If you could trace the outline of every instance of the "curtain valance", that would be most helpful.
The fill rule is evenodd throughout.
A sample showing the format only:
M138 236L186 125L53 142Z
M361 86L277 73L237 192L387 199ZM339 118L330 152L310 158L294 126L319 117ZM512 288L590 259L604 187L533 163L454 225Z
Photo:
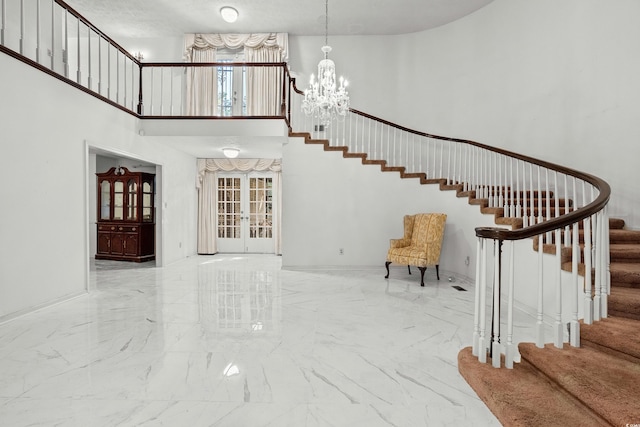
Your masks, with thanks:
M225 172L236 171L246 172L251 171L264 171L281 172L282 168L281 163L281 159L197 159L198 175L197 184L197 188L200 188L202 184L205 172L216 172L221 171Z
M288 62L288 33L267 33L245 34L199 34L184 34L185 48L185 59L190 62L192 61L192 51L195 49L200 50L224 48L235 49L245 48L258 49L265 47L270 48L277 47L281 53L281 62Z

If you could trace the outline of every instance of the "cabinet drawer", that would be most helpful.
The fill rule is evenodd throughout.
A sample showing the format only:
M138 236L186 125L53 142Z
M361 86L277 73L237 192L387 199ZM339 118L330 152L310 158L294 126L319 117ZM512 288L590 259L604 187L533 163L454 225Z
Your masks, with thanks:
M140 229L139 225L125 225L103 224L98 224L97 228L99 232L138 232Z

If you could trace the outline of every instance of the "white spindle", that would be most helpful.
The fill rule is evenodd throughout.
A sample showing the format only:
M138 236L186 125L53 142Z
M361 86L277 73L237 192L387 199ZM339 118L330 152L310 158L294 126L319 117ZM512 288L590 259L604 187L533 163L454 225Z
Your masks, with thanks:
M475 288L474 311L474 328L473 335L472 354L478 358L479 352L480 324L481 321L480 312L481 272L482 247L485 240L478 237L476 247L476 261Z
M494 241L494 270L493 293L493 313L492 317L493 321L492 348L492 366L495 368L500 368L501 364L500 325L501 327L500 316L501 289L500 282L501 276L500 265L501 249L502 241Z
M447 147L448 154L447 161L446 184L448 185L451 184L452 180L450 179L451 175L451 148L449 143Z
M602 302L601 304L602 282L603 256L602 255L603 249L602 247L603 239L601 230L602 226L602 212L598 212L594 218L593 225L593 233L595 237L594 247L595 249L595 289L593 303L593 320L598 322L602 318L601 314Z
M544 168L545 174L545 208L546 210L545 215L545 219L548 221L551 217L551 196L549 182L549 168ZM551 231L546 234L547 242L551 242Z
M102 43L102 38L100 35L98 38L98 93L102 95L102 47L101 49Z
M609 317L608 300L608 296L611 292L611 247L610 249L611 242L609 236L609 205L604 207L602 214L606 225L602 232L602 240L605 248L604 253L605 261L605 265L602 271L604 275L604 280L606 292L605 291L603 303L604 309L603 308L604 317Z
M543 274L544 271L543 266L543 245L539 243L538 248L538 304L537 311L536 334L536 346L540 348L544 347L545 338L544 337L544 302L543 298L544 296L543 285L544 281Z
M516 164L516 217L521 217L523 216L522 212L521 197L521 190L525 187L521 187L520 182L521 177L520 174L520 165L521 161L517 159Z
M543 220L543 202L542 193L544 186L542 185L541 174L541 167L537 165L537 183L536 187L538 194L538 213L536 221L536 223L541 223Z
M55 0L51 0L51 33L50 35L51 39L51 43L50 68L53 72L55 69L55 15L55 11L56 5ZM3 5L5 0L2 0Z
M77 68L77 84L81 84L81 53L80 32L80 28L81 22L79 18L77 18Z
M169 68L170 76L170 115L174 115L173 95L173 84L174 86L173 79L174 81L173 74L173 68Z
M480 257L481 257L480 288L480 330L478 348L479 353L478 356L480 362L486 363L487 359L486 327L486 279L487 253L486 240L482 238L482 244Z
M514 168L513 166L515 159L509 157L509 184L508 188L509 206L509 217L516 217L515 211L514 192Z
M507 342L505 350L505 364L506 368L511 369L513 368L514 359L516 351L516 347L513 340L513 335L514 323L513 319L514 297L515 273L515 259L514 261L515 252L514 247L516 242L512 241L509 244L509 272L508 295L507 333Z
M160 79L160 115L163 116L164 114L164 68L161 68Z
M439 141L440 145L440 169L438 178L444 178L443 170L444 156L444 141L441 140ZM434 149L435 151L435 146Z
M40 0L36 0L36 62L40 64L40 54L41 48L40 50L41 29L41 25L40 20L41 16L40 5Z
M128 94L127 87L127 56L123 54L123 90L124 96L122 104L125 108L127 104L127 92Z
M564 331L562 319L562 265L560 235L561 233L560 229L556 229L555 231L556 237L555 247L556 249L556 282L554 287L556 294L556 314L554 326L554 345L558 348L563 348L564 335ZM538 239L542 240L542 235L540 235Z
M64 18L64 48L63 57L64 71L65 77L69 78L69 56L68 51L69 53L68 36L68 11L69 10L65 9Z
M504 208L504 199L503 195L504 189L504 181L503 172L503 161L502 163L503 156L499 154L496 154L497 173L498 181L498 189L497 208Z
M5 39L6 17L6 4L5 0L1 0L0 5L0 11L1 15L0 20L0 44L5 45Z
M591 243L592 239L591 232L591 217L589 217L584 219L584 257L585 263L584 286L584 293L583 314L584 322L587 324L593 324L593 311L592 288L592 247Z
M87 36L88 42L88 78L87 85L88 89L92 90L92 65L91 44L91 35L92 31L89 27L87 28L88 32L88 38Z
M151 67L150 70L150 87L149 94L150 102L149 100L150 106L150 115L154 115L154 105L153 101L154 93L154 75L155 67Z
M20 55L24 55L24 33L25 21L24 4L24 0L20 0L20 30L19 51Z

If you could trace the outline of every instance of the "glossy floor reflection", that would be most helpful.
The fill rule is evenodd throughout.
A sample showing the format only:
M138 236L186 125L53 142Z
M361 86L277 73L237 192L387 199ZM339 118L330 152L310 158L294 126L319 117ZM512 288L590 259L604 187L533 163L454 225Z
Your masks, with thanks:
M90 294L0 325L0 424L8 426L342 426L499 426L498 422L457 372L457 351L471 343L473 293L454 290L445 273L438 283L434 271L427 270L424 289L419 286L419 274L407 275L406 267L392 270L390 280L384 280L384 267L361 270L305 271L281 270L281 257L259 255L193 257L160 269L148 264L125 269L104 260L92 268ZM472 290L468 283L452 283Z

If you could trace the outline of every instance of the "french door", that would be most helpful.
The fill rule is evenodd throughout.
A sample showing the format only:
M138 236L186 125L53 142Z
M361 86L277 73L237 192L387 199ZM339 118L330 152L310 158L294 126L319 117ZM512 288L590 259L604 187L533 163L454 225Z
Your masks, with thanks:
M253 172L249 173L219 173L217 183L217 243L218 251L222 253L275 253L274 240L273 215L274 200L278 195L274 194L273 181L273 173Z

